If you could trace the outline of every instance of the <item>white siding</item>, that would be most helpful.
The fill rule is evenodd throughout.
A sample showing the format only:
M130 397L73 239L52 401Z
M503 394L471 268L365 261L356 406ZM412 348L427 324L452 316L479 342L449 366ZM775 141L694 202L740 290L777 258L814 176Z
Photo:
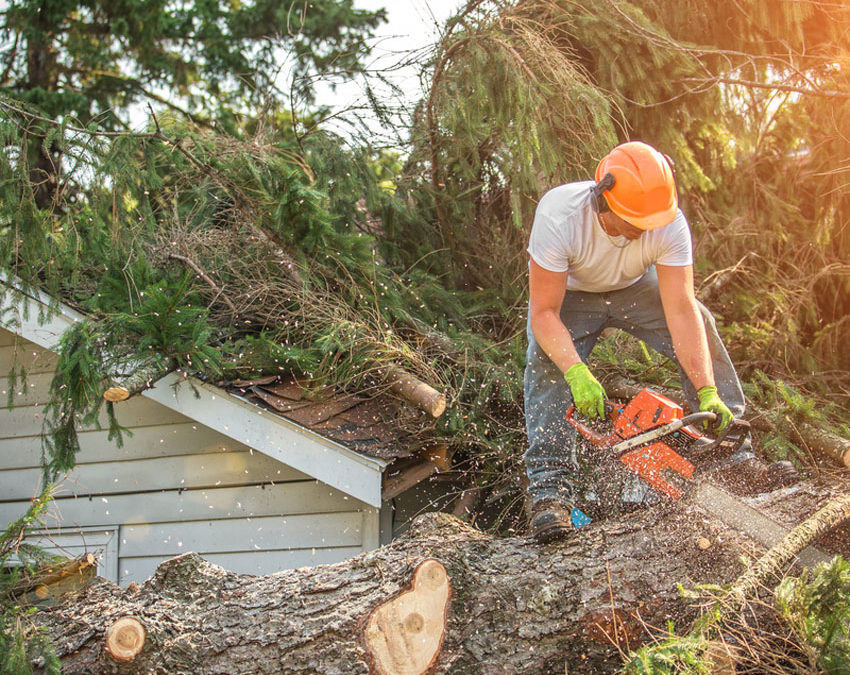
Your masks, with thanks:
M142 391L142 396L163 405L172 410L181 412L230 438L240 441L288 464L373 506L380 507L382 475L385 462L360 455L340 444L321 437L283 418L278 417L234 396L227 394L207 383L191 378L185 378L177 373L171 373L157 382L157 387Z
M150 399L135 397L116 406L119 421L133 430L120 449L108 437L106 416L101 417L102 430L90 429L81 432L77 466L61 484L45 520L49 537L75 554L87 547L104 556L98 572L123 584L145 580L165 558L195 550L209 560L240 573L263 574L294 567L340 561L378 545L378 509ZM43 411L56 358L49 351L0 328L0 500L0 525L19 517L40 488ZM15 363L25 366L27 378L12 389L7 375ZM5 406L11 389L12 409Z

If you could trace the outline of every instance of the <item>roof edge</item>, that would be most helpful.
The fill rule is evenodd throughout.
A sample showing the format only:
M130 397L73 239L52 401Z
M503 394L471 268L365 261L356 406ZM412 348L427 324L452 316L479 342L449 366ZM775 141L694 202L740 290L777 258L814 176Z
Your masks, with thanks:
M61 302L54 301L51 297L39 290L34 293L22 290L23 284L17 279L0 270L0 283L6 288L0 288L0 326L17 333L26 339L52 351L56 351L62 335L71 325L87 317ZM12 319L7 318L11 312Z

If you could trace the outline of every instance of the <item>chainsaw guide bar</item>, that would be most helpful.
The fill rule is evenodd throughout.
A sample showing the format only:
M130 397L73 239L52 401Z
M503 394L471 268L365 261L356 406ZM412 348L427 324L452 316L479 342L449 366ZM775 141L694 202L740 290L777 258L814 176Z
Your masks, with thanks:
M781 542L790 531L790 529L772 520L744 501L708 481L703 481L698 485L689 498L706 512L716 517L728 526L745 534L750 538L769 550ZM820 563L830 561L832 556L813 546L809 545L797 554L797 562L802 565L811 569Z

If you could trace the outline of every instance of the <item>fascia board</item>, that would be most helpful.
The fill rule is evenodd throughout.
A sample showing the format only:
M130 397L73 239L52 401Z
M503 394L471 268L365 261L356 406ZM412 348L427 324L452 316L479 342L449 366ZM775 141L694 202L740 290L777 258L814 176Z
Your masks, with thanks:
M0 282L7 285L5 290L0 289L0 325L19 334L26 339L44 348L55 352L63 333L76 322L85 319L84 315L61 303L52 303L53 310L49 309L51 305L50 298L40 291L34 294L22 292L18 284L13 281L9 283L5 274L0 274Z
M380 507L382 474L387 464L383 461L366 457L240 398L191 376L175 373L171 373L156 382L154 387L143 391L142 395L191 418L227 436L276 459L372 506Z

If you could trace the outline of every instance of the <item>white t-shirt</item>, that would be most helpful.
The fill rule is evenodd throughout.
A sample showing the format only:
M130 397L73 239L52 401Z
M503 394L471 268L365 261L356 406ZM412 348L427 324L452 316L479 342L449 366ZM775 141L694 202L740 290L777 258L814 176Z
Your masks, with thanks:
M652 265L687 266L693 263L691 235L685 215L679 210L674 220L666 226L645 232L636 240L630 240L623 236L613 237L604 232L592 205L591 189L594 181L583 181L559 186L547 192L538 204L527 250L533 260L542 267L552 272L568 272L568 289L573 290L603 292L626 288L640 279Z

